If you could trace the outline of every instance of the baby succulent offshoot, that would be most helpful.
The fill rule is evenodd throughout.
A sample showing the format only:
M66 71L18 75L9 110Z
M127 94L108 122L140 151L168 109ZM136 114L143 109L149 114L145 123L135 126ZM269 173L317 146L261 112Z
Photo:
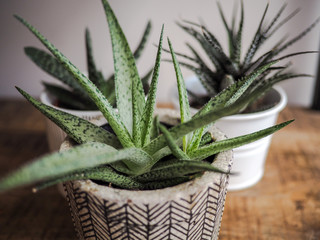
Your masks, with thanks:
M118 111L115 110L100 90L94 84L36 29L21 17L15 17L32 32L77 81L107 119L114 133L109 132L87 121L43 104L38 101L21 89L16 88L28 101L65 131L77 144L71 149L41 157L3 178L0 182L0 192L27 184L36 184L36 190L61 182L83 179L99 180L115 187L126 189L148 190L169 187L200 176L206 171L214 171L220 174L230 174L214 166L214 155L220 152L252 142L275 132L292 122L288 121L254 133L221 141L214 141L207 130L208 126L221 117L236 113L257 97L256 92L246 92L256 78L275 62L269 63L261 67L257 73L248 75L215 96L196 115L191 116L182 75L171 42L167 39L170 49L179 87L179 94L181 105L181 114L180 123L168 129L154 117L156 94L160 65L163 36L162 28L150 87L146 101L141 80L138 73L134 57L123 32L107 0L102 0L109 27L112 45L115 71L115 93Z

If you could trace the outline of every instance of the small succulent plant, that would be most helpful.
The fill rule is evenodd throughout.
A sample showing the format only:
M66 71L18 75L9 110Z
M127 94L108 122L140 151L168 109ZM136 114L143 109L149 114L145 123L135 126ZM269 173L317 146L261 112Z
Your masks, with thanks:
M183 66L193 71L198 77L201 83L207 91L207 95L200 96L190 90L190 96L195 106L200 106L204 105L206 101L217 94L225 88L269 62L274 60L279 54L306 35L320 20L319 18L301 33L293 38L288 40L285 38L281 39L276 45L267 52L254 59L258 51L265 42L272 37L274 33L293 17L295 16L298 10L294 11L280 22L280 18L286 7L286 3L282 6L270 22L267 24L265 20L269 4L267 4L257 30L249 47L243 59L241 55L242 51L242 41L244 18L244 13L243 0L241 4L239 23L236 23L236 14L234 13L231 25L228 24L219 2L217 4L224 26L226 30L228 39L229 53L227 53L223 50L222 46L213 33L209 32L206 27L192 22L186 21L178 24L181 28L193 37L199 44L214 67L214 69L204 60L191 44L187 43L187 46L190 50L193 56L177 53L183 60L179 63ZM283 66L271 67L257 78L254 83L250 86L250 91L255 91L256 87L260 85L270 86L260 95L262 96L275 84L281 81L298 77L305 77L311 75L303 74L297 74L287 70L291 63L287 63ZM278 58L278 60L286 59L293 56L308 53L312 53L312 51L306 51L292 53ZM257 102L246 109L246 112L254 111L257 107Z
M38 66L47 73L62 83L60 85L43 82L45 91L56 98L59 106L69 109L80 110L97 110L97 107L87 94L77 82L72 74L67 71L63 66L55 57L43 50L33 47L25 47L25 54ZM114 87L114 77L113 73L109 78L105 79L101 71L98 70L93 56L92 44L89 29L86 29L85 34L86 55L87 65L88 77L99 89L108 100L113 107L116 103ZM133 55L135 59L139 59L143 51L151 30L151 22L149 21L145 29L142 37ZM143 86L146 92L148 88L148 81L153 70L149 70L146 75L142 79Z
M99 180L116 187L128 189L157 189L172 186L187 181L200 175L205 171L214 171L226 173L210 164L214 161L214 155L222 151L228 150L256 140L271 134L289 124L289 121L251 134L215 142L207 131L208 126L221 117L235 113L242 108L253 98L257 97L256 93L243 94L259 75L271 66L275 62L269 63L226 89L213 98L195 115L191 116L188 102L187 93L181 71L171 44L168 40L179 88L181 123L168 128L160 122L154 115L157 86L160 64L163 34L163 27L161 32L156 59L148 96L146 100L141 81L136 66L134 57L118 22L107 0L102 0L110 31L113 52L115 73L115 91L117 103L117 112L111 105L100 90L60 52L31 25L19 16L15 17L23 24L41 41L77 81L95 103L107 120L113 131L108 131L85 120L43 104L39 102L21 89L17 88L22 95L39 110L59 126L78 144L69 150L41 157L4 178L0 182L0 192L5 190L27 184L38 183L36 189L40 189L59 182L81 179Z

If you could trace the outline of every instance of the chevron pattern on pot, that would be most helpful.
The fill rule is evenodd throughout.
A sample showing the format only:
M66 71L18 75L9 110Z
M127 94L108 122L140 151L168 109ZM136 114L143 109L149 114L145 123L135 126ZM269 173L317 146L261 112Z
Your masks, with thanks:
M185 198L181 197L174 200L163 202L153 202L148 204L144 204L130 200L126 202L113 202L107 199L98 198L94 194L83 191L72 182L66 183L66 189L68 193L68 199L73 218L74 223L79 239L83 239L138 240L148 239L161 240L187 239L188 240L211 239L216 239L219 233L220 223L223 211L226 194L226 185L229 177L224 175L220 179L220 183L213 183L206 189L189 196Z

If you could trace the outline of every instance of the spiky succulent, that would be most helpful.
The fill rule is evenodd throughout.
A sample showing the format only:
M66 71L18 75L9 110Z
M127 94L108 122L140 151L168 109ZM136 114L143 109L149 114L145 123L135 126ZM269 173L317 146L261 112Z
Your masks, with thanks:
M215 142L207 131L208 126L213 122L221 117L235 113L246 105L253 98L257 98L253 93L243 95L258 75L263 73L273 62L266 65L234 84L213 98L195 115L191 117L187 95L182 75L171 44L168 40L179 88L181 123L168 129L154 116L156 93L160 63L163 33L162 28L152 79L146 101L141 81L136 66L134 57L118 22L107 0L102 0L110 31L114 59L115 77L115 89L117 104L117 112L111 105L100 90L61 53L32 26L21 17L15 16L23 24L41 41L77 81L95 103L107 120L113 131L108 131L85 120L45 105L39 102L18 87L20 93L39 110L65 131L78 144L70 150L45 156L23 167L0 181L0 191L35 182L39 184L38 189L60 182L81 179L99 180L120 188L131 189L154 189L171 186L188 180L200 175L205 171L213 171L224 172L212 165L215 154L259 139L275 132L291 122L289 121L261 131L235 138Z
M55 57L43 50L33 47L25 47L25 53L36 65L62 83L60 85L43 82L44 87L47 92L56 98L60 107L78 110L97 110L96 106L89 96L77 82L72 74L67 71L64 67ZM101 71L98 70L93 56L92 44L89 29L86 29L85 34L86 55L87 65L88 77L98 88L108 100L113 107L116 103L114 87L114 74L105 79ZM135 59L138 59L141 55L151 31L151 22L149 21L145 29L142 37L133 55ZM150 69L142 79L143 86L146 92L148 88L148 81L152 73Z
M281 53L286 49L304 36L319 22L320 18L298 35L293 38L286 41L286 38L281 39L276 45L267 52L255 58L257 52L266 41L279 29L288 21L295 16L298 10L294 11L285 18L280 21L281 16L286 7L286 3L282 6L270 22L267 24L265 20L269 4L267 4L257 30L243 60L241 56L242 48L242 41L244 18L244 12L243 1L241 1L241 5L239 22L236 25L236 14L234 13L231 25L228 24L219 2L217 3L221 18L227 33L229 50L229 54L225 52L220 43L213 33L209 32L206 27L192 22L186 21L177 24L195 39L204 51L208 58L212 63L214 69L203 59L193 46L187 43L187 47L191 50L192 56L176 53L185 60L180 62L181 65L193 71L198 77L207 92L207 96L199 96L190 89L190 96L195 105L201 106L213 96L214 96L231 84L238 81L247 75L253 72L260 67L272 61ZM286 63L284 66L272 67L255 79L254 83L250 86L249 91L254 91L260 85L264 85L269 86L264 93L268 91L274 84L292 78L310 76L306 74L296 74L287 70L290 64ZM297 52L283 56L277 59L285 59L300 54L311 53L311 51L306 51L302 52ZM248 108L247 111L253 111L253 109Z

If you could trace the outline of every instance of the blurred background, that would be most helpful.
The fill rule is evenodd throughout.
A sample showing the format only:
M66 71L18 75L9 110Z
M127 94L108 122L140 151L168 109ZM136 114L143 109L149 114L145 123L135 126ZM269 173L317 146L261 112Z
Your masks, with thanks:
M38 40L20 23L12 15L18 14L30 22L80 69L86 71L84 36L85 27L88 27L91 33L94 55L97 66L108 77L113 71L113 64L110 39L106 20L102 6L101 1L97 0L30 0L26 1L16 0L0 0L0 24L1 28L0 47L1 57L0 72L0 98L22 98L13 86L18 86L37 98L43 88L41 84L42 80L54 82L51 77L43 72L26 57L23 50L24 46L33 46L45 49ZM135 49L141 37L148 20L152 20L152 31L145 50L138 62L138 67L140 74L144 74L153 66L156 54L156 48L162 24L165 24L165 36L171 39L175 51L189 53L185 43L192 43L201 55L201 50L193 39L177 26L176 21L187 20L205 24L209 30L215 33L222 45L227 49L226 33L218 12L216 1L212 0L160 0L108 0L115 12L132 49ZM289 0L283 18L299 7L302 11L279 30L271 39L267 41L259 54L263 54L285 35L295 36L309 26L320 14L320 0ZM254 35L266 5L268 1L270 5L266 19L270 21L285 1L279 0L244 0L245 14L243 38L243 48L245 53ZM281 84L287 93L290 105L310 106L312 100L315 84L315 78L300 78L290 80ZM161 66L158 93L158 102L168 102L171 90L176 84L172 63L162 62ZM309 54L292 58L293 65L292 71L317 75L318 58L317 54ZM305 37L281 55L289 52L313 50L319 50L319 24ZM220 3L230 23L235 0L224 0ZM193 73L183 68L183 78L187 79ZM169 54L163 53L163 59L169 59ZM163 47L168 48L166 41Z

